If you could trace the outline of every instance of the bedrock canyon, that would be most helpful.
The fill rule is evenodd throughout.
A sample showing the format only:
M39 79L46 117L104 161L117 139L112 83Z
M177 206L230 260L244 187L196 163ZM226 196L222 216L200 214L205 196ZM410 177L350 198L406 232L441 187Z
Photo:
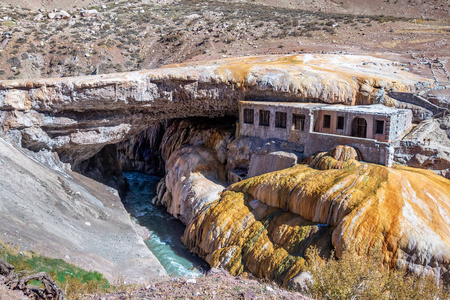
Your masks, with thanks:
M449 278L450 232L448 218L450 211L449 199L450 181L427 170L398 166L391 168L359 161L358 153L354 148L343 146L303 159L300 154L280 141L246 137L231 138L226 132L226 126L205 129L205 122L201 120L172 121L163 137L163 142L160 146L164 153L170 153L166 162L167 175L159 184L154 204L166 205L168 211L187 225L183 240L187 248L206 260L213 267L222 267L237 275L246 272L287 285L305 266L304 256L308 249L316 246L326 258L334 249L338 257L345 251L352 251L361 255L378 252L389 267L406 268L414 273L436 274L448 282ZM249 178L224 188L226 171L238 167L247 168L256 163L261 163L261 156L266 158L272 156L272 168L281 170L268 173L266 165L255 168L261 175ZM223 153L226 144L226 160L219 160ZM232 133L234 128L230 123L227 132ZM297 155L297 162L291 159Z
M163 280L166 273L143 243L113 189L73 172L74 170L119 189L124 186L121 170L134 170L162 176L155 199L148 199L149 203L167 206L167 211L187 225L183 240L190 250L202 257L212 266L225 268L236 274L249 271L260 277L271 279L286 285L303 267L305 250L316 245L325 257L334 248L338 256L345 250L353 250L364 255L375 249L383 254L385 263L393 267L406 267L415 272L432 272L449 280L450 231L449 176L450 119L444 108L418 96L412 100L404 95L416 95L433 87L434 81L410 73L394 62L369 56L333 55L291 55L232 58L209 62L172 65L153 70L116 74L50 79L0 81L0 136L2 147L0 171L4 172L0 202L9 218L0 220L7 233L1 239L50 256L66 259L83 267L104 272L110 279L124 265L129 265L130 281ZM395 159L399 165L392 168L360 162L355 148L340 146L308 158L286 142L235 135L239 100L310 102L351 105L379 103L412 110L415 123L398 146ZM230 170L240 170L244 180L231 185ZM65 226L76 233L81 241L57 245L72 234ZM100 250L116 239L122 241L104 255ZM39 219L33 210L16 208L28 206L42 207ZM96 240L96 250L88 247L96 234L105 238ZM49 240L52 249L45 252L44 247ZM43 231L41 241L32 237ZM45 213L56 217L45 219ZM81 233L92 230L92 236ZM17 160L9 162L13 153Z

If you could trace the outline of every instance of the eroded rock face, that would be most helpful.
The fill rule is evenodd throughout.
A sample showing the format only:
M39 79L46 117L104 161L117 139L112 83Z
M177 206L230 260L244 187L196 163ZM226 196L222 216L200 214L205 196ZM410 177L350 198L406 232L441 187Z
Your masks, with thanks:
M120 142L146 129L152 124L168 119L201 116L214 117L237 114L237 101L244 99L274 99L285 101L317 101L352 105L379 102L380 89L402 92L413 92L419 87L429 86L431 81L404 71L387 60L365 56L337 55L303 55L232 58L208 62L173 65L158 69L127 73L52 79L0 81L0 122L3 133L18 129L23 136L23 145L35 151L46 148L58 152L63 161L76 164L91 157L106 145Z
M165 178L166 194L160 203L167 207L167 211L179 219L186 224L190 222L196 213L209 203L219 198L219 194L226 187L225 174L225 166L219 162L215 153L210 149L199 146L186 146L175 151L171 156L167 164L168 171Z
M168 212L172 214L186 224L190 222L196 213L209 203L219 198L219 194L226 186L226 161L227 145L233 136L233 120L225 119L212 121L204 119L197 119L193 120L174 120L164 133L161 144L162 155L165 159L166 167L166 176L158 187L158 198L153 203L166 206ZM212 125L212 123L222 123L222 125Z
M135 136L133 136L117 145L118 154L117 153L120 166L123 171L137 171L148 174L159 176L164 176L165 172L165 168L164 161L161 154L161 141L167 126L167 121L153 124L145 130Z
M449 201L450 181L429 171L397 166L390 168L383 166L358 162L355 150L349 147L339 147L327 154L322 153L306 161L319 169L304 164L248 179L232 185L222 194L219 201L214 202L199 213L187 227L183 240L187 247L204 258L213 267L224 267L237 275L246 268L260 277L276 280L285 284L303 269L303 252L311 245L318 245L325 252L335 247L338 258L344 250L353 250L361 254L367 254L371 251L382 251L386 263L393 267L406 267L415 272L432 272L443 276L445 280L450 280L450 206Z
M450 116L426 120L420 123L411 130L400 142L395 154L395 161L400 164L418 168L433 170L437 174L450 179Z

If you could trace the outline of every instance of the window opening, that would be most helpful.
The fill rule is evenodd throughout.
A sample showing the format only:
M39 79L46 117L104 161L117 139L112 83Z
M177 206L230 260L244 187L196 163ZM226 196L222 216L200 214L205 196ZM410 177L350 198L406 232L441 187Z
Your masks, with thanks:
M384 121L382 120L376 120L376 129L375 133L378 134L383 134L384 132Z
M275 119L275 127L280 128L286 128L287 118L287 113L283 112L276 112Z
M330 128L331 126L331 115L324 115L323 128Z
M343 130L344 128L344 117L342 116L338 116L337 119L337 129L339 130Z
M262 126L270 126L270 111L266 110L260 110L259 119L259 125Z
M293 117L293 129L296 130L304 131L305 123L305 115L301 114L294 114Z
M353 120L352 129L352 136L364 138L366 138L367 128L367 123L365 119L363 118L356 118Z
M252 109L244 109L244 123L249 124L253 124L254 122L254 110Z

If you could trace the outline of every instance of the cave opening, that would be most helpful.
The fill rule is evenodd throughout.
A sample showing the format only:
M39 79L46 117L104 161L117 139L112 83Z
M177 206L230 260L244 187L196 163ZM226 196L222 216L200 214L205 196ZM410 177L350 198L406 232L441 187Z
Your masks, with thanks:
M119 143L106 145L94 156L73 166L74 170L88 177L114 188L118 191L123 204L133 221L146 229L141 234L147 246L165 268L168 274L176 276L189 276L194 277L209 269L208 264L198 257L187 250L181 240L185 227L186 221L181 222L163 206L157 198L163 196L158 194L157 186L164 182L167 169L166 162L173 153L185 147L215 147L210 144L225 136L234 137L237 118L233 116L216 118L199 118L175 119L167 120L153 124L139 133Z

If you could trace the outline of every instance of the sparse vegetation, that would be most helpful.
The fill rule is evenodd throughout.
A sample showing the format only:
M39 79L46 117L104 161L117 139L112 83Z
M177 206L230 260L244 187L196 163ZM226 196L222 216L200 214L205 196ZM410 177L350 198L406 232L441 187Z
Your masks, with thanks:
M62 288L69 299L75 299L80 295L89 293L106 292L112 288L107 280L99 272L89 272L68 263L61 259L51 259L31 252L21 251L17 248L0 244L0 259L14 266L16 271L23 276L40 272L47 272L58 284ZM35 282L34 285L40 285L40 282Z
M328 259L321 259L316 248L307 252L308 264L308 270L313 277L313 282L309 283L308 287L310 295L321 299L331 299L335 300L354 299L371 299L378 300L387 299L408 300L415 299L419 300L426 299L448 299L450 295L450 289L444 286L441 279L439 283L433 275L421 276L409 274L404 270L389 270L388 266L383 266L382 256L372 255L370 259L348 251L344 251L341 258L338 261L333 255Z
M218 1L180 0L173 3L153 5L144 4L140 1L108 3L105 9L100 9L101 18L96 16L72 18L65 20L49 20L45 17L37 22L32 19L37 16L36 12L9 6L4 12L12 18L0 23L1 28L12 31L11 41L4 46L3 51L8 57L20 56L26 51L37 54L31 58L40 65L41 75L58 77L67 74L78 75L68 70L70 64L75 62L84 70L90 68L92 63L97 67L102 65L101 72L106 73L156 67L166 64L185 61L203 54L219 58L225 48L234 48L229 55L265 53L276 50L280 42L284 45L287 52L300 51L294 47L296 38L307 39L326 38L338 34L339 28L349 25L356 26L351 30L359 30L358 25L364 24L367 29L369 25L380 23L409 22L409 19L382 15L368 16L305 10L282 7L269 7L250 1ZM61 57L64 63L57 67L48 63L54 55ZM3 76L15 78L14 72L7 69L0 58L0 67L6 70ZM134 55L133 47L144 53ZM77 15L77 11L68 11L72 17ZM89 52L90 58L83 54ZM208 38L208 43L201 42ZM119 68L115 64L119 64L123 67Z

